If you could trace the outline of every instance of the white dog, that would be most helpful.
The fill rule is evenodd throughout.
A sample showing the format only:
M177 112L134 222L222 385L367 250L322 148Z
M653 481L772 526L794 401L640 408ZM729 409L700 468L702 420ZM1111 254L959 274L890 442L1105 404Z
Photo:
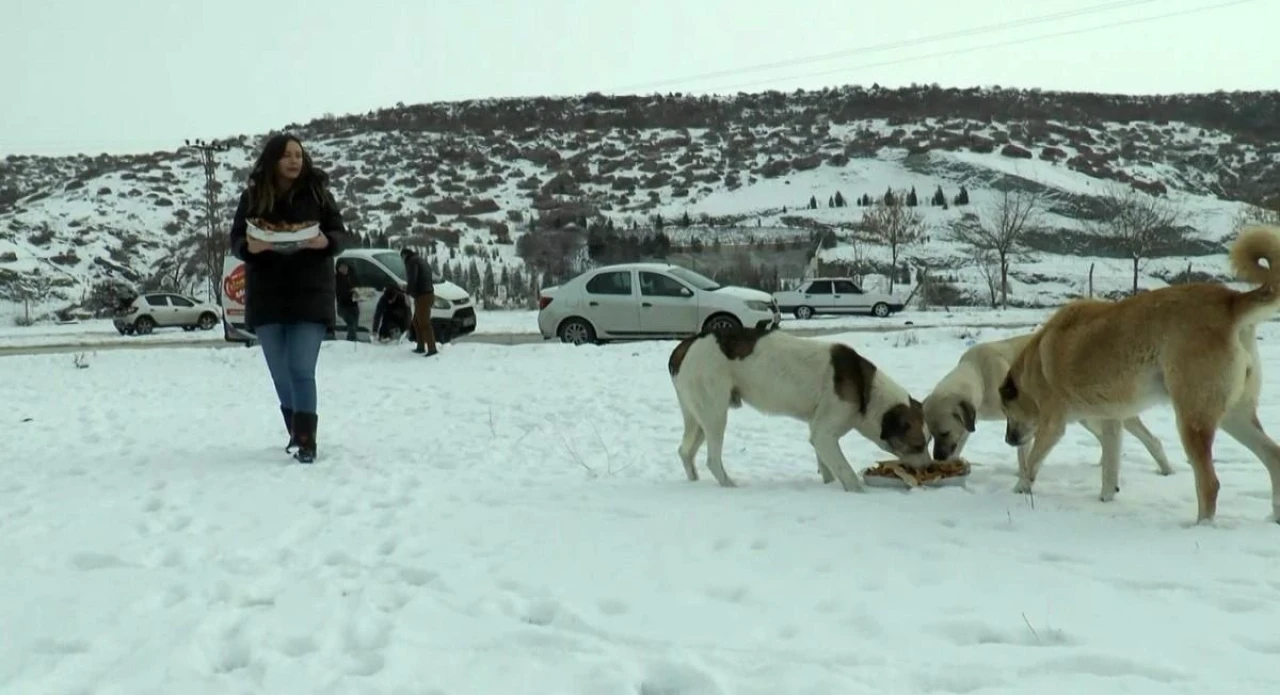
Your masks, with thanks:
M707 466L721 486L735 486L724 470L721 456L728 410L746 403L764 413L788 416L807 422L824 484L838 478L845 491L863 491L863 483L845 458L838 440L853 428L881 449L912 466L928 466L928 440L921 403L876 366L847 345L795 337L764 326L707 332L682 340L671 353L668 367L683 415L684 435L678 451L690 482L699 479L694 459L704 440L707 445Z
M956 366L941 380L924 400L923 405L926 424L933 439L933 457L938 460L947 460L959 456L979 420L1005 420L998 391L1015 357L1031 338L1029 334L974 345L964 352ZM1142 443L1153 458L1161 475L1171 475L1173 471L1161 443L1146 427L1137 416L1123 420L1123 427ZM1102 443L1102 433L1099 423L1087 419L1078 421ZM1032 445L1028 443L1016 448L1020 471Z

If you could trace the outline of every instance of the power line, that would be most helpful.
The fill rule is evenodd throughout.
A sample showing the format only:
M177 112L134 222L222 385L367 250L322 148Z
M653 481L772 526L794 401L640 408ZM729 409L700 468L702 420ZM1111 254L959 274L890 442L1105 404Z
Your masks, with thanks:
M1155 2L1158 0L1118 0L1108 3L1027 18L934 34L916 39L903 40L780 61L759 64L670 79L627 85L611 91L615 93L680 84L746 73L825 61L862 54L879 52L899 48L1021 27L1080 16L1116 10Z
M1104 25L1099 25L1011 40L1003 42L950 50L872 63L868 63L819 72L760 80L722 87L694 90L703 93L722 93L782 81L787 81L845 73L869 68L887 66L1017 45L1061 37L1086 33L1193 14L1255 2L1257 0L1234 0L1226 2L1157 15L1120 21Z

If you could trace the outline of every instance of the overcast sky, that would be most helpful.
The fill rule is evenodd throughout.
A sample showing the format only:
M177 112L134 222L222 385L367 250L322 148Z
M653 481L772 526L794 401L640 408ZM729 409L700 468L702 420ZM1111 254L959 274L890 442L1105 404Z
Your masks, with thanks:
M944 86L992 85L1144 93L1280 88L1280 63L1274 30L1280 25L1280 0L1256 0L1182 16L1131 22L1229 2L1225 0L898 0L865 3L848 0L72 0L0 0L0 153L140 152L175 148L183 138L255 134L329 113L361 112L395 104L484 97L650 91L729 92L877 83L888 86L936 82ZM1036 23L1029 20L1073 10L1079 14ZM1023 26L994 30L986 27L1018 22ZM728 73L712 79L687 79L717 72ZM767 70L757 66L781 62L792 64ZM937 39L946 32L968 34Z

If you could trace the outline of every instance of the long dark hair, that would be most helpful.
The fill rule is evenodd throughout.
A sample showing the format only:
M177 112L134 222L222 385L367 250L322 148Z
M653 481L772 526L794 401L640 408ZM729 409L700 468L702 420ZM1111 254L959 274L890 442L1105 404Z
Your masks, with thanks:
M284 155L289 141L297 143L302 152L303 165L301 172L291 188L284 193L286 201L291 201L298 189L308 189L323 207L333 202L328 188L329 182L328 174L314 165L309 154L298 138L290 133L284 132L272 136L265 142L248 177L248 185L250 189L250 212L255 215L261 215L273 209L277 197L276 178L277 165Z

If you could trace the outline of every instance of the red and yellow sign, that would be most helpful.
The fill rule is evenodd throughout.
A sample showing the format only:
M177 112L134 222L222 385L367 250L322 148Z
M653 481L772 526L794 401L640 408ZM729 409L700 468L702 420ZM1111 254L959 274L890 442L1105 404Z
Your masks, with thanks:
M236 304L244 305L245 301L245 267L243 263L236 266L224 280L223 285L223 295Z

